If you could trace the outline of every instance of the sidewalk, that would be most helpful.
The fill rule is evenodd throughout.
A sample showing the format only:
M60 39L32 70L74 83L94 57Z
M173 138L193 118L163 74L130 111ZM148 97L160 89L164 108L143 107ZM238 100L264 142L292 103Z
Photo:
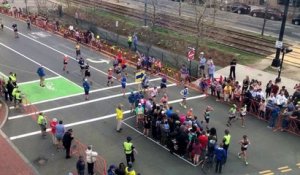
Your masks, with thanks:
M239 81L240 84L242 84L244 78L248 75L250 79L255 79L262 82L263 91L265 91L266 84L271 80L274 82L277 77L277 75L276 75L256 69L253 67L246 66L238 64L237 63L236 70L236 80ZM291 96L293 94L295 90L294 89L295 84L298 84L299 82L285 77L281 77L281 83L279 83L279 87L285 86ZM229 76L230 70L230 66L227 66L215 72L215 73L214 77L219 78L220 76L227 77ZM199 80L198 80L193 83L198 86L199 82Z
M0 146L1 144L0 151L0 163L1 161L0 168L1 172L0 174L13 175L36 175L37 173L31 166L8 139L7 138L5 134L0 130ZM5 123L8 108L0 101L0 122L1 124Z

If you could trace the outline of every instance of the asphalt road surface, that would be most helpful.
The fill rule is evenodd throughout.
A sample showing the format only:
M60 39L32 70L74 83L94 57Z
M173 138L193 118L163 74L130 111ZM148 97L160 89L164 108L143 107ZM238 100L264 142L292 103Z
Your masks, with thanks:
M263 23L263 18L256 18L249 15L243 15L245 14L240 15L235 13L228 12L217 9L216 14L216 24L220 26L241 30L248 31L256 33L261 34ZM179 3L174 1L166 0L158 0L156 7L158 13L169 12L173 13L174 15L178 16L179 10ZM300 40L300 26L295 25L291 24L291 20L287 20L285 30L285 34L284 38L292 41L299 42ZM279 33L281 25L281 21L277 21L267 20L264 35L274 36L272 37L278 38ZM182 3L181 10L182 15L190 16L194 16L195 12L195 9L193 5L189 5L185 3ZM144 9L144 0L119 0L122 2L134 5L140 7L140 9ZM207 15L206 20L212 20L213 8L207 8L205 14ZM150 1L148 1L148 7L149 11L153 7ZM251 9L262 8L262 7L253 6ZM289 10L292 11L291 7Z
M10 17L2 16L4 20L5 27L4 31L0 31L0 72L7 74L11 71L16 72L21 89L30 86L28 89L37 88L32 94L27 94L27 98L35 100L34 105L39 111L44 111L49 120L55 117L62 120L68 128L73 128L76 139L85 144L92 144L94 149L105 159L108 165L126 162L122 146L123 141L129 136L133 137L133 142L138 152L134 166L135 170L144 175L156 174L161 175L179 175L183 174L196 175L202 174L199 166L192 166L190 162L177 157L171 154L158 144L143 136L134 127L134 120L129 112L125 115L126 119L121 134L115 131L116 123L114 114L116 105L120 103L124 104L126 112L129 108L127 99L122 96L119 82L115 81L114 85L109 88L106 87L106 77L105 73L110 65L103 63L90 63L91 67L93 84L89 102L84 100L83 91L80 86L82 78L77 64L74 60L70 60L69 68L70 74L64 74L62 70L62 62L64 53L74 58L74 43L61 37L33 27L32 31L27 31L25 23L17 21L21 38L15 39L10 27L14 20ZM236 175L247 174L251 175L262 174L282 174L295 175L300 173L298 162L300 164L299 137L287 133L273 132L266 127L267 124L249 115L246 119L246 128L240 127L240 121L235 122L230 129L232 137L228 160L223 170L224 175ZM20 151L42 175L57 174L65 174L76 169L75 166L76 158L66 160L62 151L57 152L51 141L50 135L42 140L36 120L17 109L11 108L9 114L9 118L3 129L5 133ZM193 108L196 115L201 116L205 107L210 104L215 109L212 113L211 125L217 128L219 140L223 137L229 105L217 102L211 97L204 97L196 91L190 90L189 98L195 98L188 101L188 107ZM244 134L247 134L251 142L249 149L249 165L247 166L237 157L240 147L238 143ZM186 112L178 103L181 97L179 93L182 87L169 82L168 94L174 108ZM38 88L38 78L35 72L40 63L46 68L46 88ZM84 57L96 60L110 60L108 58L83 46L81 50ZM134 83L133 68L128 68L129 75L127 92L138 89ZM47 163L43 166L38 165L35 161L39 157L44 157L48 159ZM151 76L151 86L157 85L161 82L159 77ZM65 90L73 91L57 97L56 95ZM280 172L285 170L287 165L291 170L284 173Z

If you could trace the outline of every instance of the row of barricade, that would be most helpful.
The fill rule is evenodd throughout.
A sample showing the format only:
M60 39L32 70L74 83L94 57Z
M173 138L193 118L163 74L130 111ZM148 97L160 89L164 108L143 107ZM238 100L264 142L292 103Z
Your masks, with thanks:
M260 120L267 121L265 122L270 122L272 116L271 115L273 108L267 105L266 108L265 112L263 114L259 109L259 100L253 99L247 99L247 97L242 96L241 100L233 99L232 103L236 104L238 106L238 110L239 109L246 104L247 104L247 111L254 116ZM276 120L274 131L280 130L289 132L294 134L300 136L300 120L289 117L287 117L283 115L282 114L284 108L282 108L279 116Z

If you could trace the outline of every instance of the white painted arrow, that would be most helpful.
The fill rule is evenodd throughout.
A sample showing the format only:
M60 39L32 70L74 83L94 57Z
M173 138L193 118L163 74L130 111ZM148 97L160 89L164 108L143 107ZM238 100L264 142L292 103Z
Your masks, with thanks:
M109 61L107 60L102 59L100 60L93 60L89 58L86 59L86 60L93 63L104 63L109 64Z

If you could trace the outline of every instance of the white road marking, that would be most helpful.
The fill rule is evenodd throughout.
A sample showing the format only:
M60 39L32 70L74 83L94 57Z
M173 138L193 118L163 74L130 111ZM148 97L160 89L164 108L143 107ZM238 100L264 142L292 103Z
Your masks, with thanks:
M81 102L73 104L65 105L66 106L61 106L54 108L49 109L40 111L38 112L42 112L45 113L59 110L64 109L70 108L74 107L88 104L92 103L109 99L123 96L123 94L121 93L119 94L113 95L99 98L91 100ZM37 112L33 112L33 113L17 115L16 116L8 117L8 120L11 120L26 117L31 115L35 115L36 113ZM176 83L175 83L168 85L168 87L175 86L176 86ZM131 94L131 92L128 92L124 94L127 95ZM133 91L136 92L138 91Z
M0 43L0 45L1 45L6 48L25 58L30 61L38 65L42 65L41 64L34 60L19 52L2 43ZM44 66L43 66L45 69L51 72L56 75L61 77L73 84L77 86L82 89L83 89L82 87L70 80L64 77L52 70Z
M125 122L125 121L134 117L136 116L132 116L130 117L129 117L125 119L124 119L122 123L128 127L135 131L141 135L145 135L144 134L135 128L126 123ZM149 137L144 137L147 139L148 139L159 146L168 151L170 151L169 149L160 144L156 141L153 139ZM189 161L174 153L172 154L178 157L178 158L195 167L199 165L196 165Z
M76 58L73 57L56 49L45 44L39 41L24 34L20 32L18 32L19 34L20 35L25 37L35 42L39 43L39 44L44 46L50 49L63 55L63 56L66 55L70 58L76 61ZM108 75L107 73L96 68L90 65L90 69L91 68L103 74ZM9 27L6 26L4 27L12 31L14 30ZM117 78L113 76L114 79L118 79Z
M109 64L109 61L107 60L102 59L100 60L95 60L88 58L86 60L92 63L104 63Z
M29 84L41 81L39 80L31 80L33 81L21 82L17 84L19 85ZM54 77L46 78L45 81L50 80L61 78L63 77L59 76L56 76Z
M61 97L46 100L35 102L27 105L33 105L40 104L44 103L58 100L72 97L83 95L83 93L78 93L74 94ZM101 88L93 90L90 91L90 95L92 93L108 90L112 89L119 88L122 86L120 85L114 85L116 86L111 86L103 88ZM141 83L139 82L131 82L133 83L128 83L127 86L136 85ZM161 80L161 78L154 78L149 80L150 82L155 81ZM14 106L10 106L12 107L9 107L9 109L14 109ZM169 84L168 86L170 86ZM25 106L27 106L26 104Z
M85 124L97 121L106 119L111 118L116 116L115 112L114 114L111 114L94 118L86 120L84 120L72 123L66 124L65 125L66 128L79 125ZM35 131L33 132L27 133L15 136L10 137L10 140L14 140L31 136L41 134L41 132L39 131ZM191 100L205 97L207 95L197 95L199 96L190 97L185 100L189 100L187 101ZM178 99L178 100L169 101L169 104L173 104L182 101L182 99ZM132 111L128 110L123 112L125 114L127 114L131 112ZM48 128L47 131L48 132L52 129Z

